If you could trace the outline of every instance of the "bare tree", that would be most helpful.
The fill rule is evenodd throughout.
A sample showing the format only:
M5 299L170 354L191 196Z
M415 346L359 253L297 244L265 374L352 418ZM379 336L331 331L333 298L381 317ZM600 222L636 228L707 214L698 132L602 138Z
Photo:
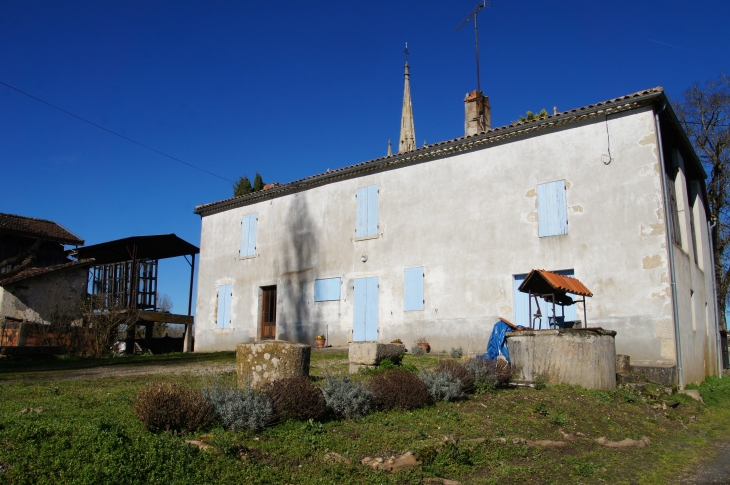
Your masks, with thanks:
M90 295L83 303L83 316L87 339L87 348L90 353L97 357L109 354L113 344L118 337L121 330L129 328L137 323L138 315L136 310L127 308L122 304L117 302L114 298L102 295Z
M721 74L718 79L708 81L703 85L696 82L685 92L681 100L673 104L681 123L710 177L707 189L712 220L716 225L713 235L715 266L719 315L722 329L727 329L725 319L730 287L730 195L728 190L730 186L730 78Z

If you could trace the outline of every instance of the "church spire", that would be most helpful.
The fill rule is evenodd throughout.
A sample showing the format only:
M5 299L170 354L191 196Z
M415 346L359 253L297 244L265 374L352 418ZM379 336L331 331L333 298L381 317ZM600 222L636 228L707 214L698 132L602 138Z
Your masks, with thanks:
M405 51L406 55L405 74L404 72L405 81L403 102L402 109L402 117L400 131L399 147L398 152L402 153L414 150L416 149L415 133L409 79L408 49L407 42Z

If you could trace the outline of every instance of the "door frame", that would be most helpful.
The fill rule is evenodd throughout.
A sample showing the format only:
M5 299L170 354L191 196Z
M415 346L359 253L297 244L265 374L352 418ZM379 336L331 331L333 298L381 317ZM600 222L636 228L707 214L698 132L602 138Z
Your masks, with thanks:
M272 285L259 286L259 297L257 325L257 334L258 340L276 340L277 332L278 302L278 290L277 285ZM273 320L274 328L274 337L263 337L264 329L264 321L265 311L264 307L265 301L265 293L272 290L274 291L274 322Z

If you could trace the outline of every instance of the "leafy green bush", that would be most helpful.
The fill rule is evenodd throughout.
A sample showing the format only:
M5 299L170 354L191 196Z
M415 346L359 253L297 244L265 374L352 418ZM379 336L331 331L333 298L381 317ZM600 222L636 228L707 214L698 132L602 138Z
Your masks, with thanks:
M685 389L698 389L705 404L712 406L726 405L730 404L730 377L725 376L721 377L712 376L708 376L699 386L695 385L687 385Z
M286 378L269 383L263 387L263 392L270 400L273 406L275 416L282 420L289 419L299 420L320 419L326 414L327 408L326 402L321 390L317 387L305 376Z
M442 370L443 371L432 372L424 371L419 375L426 387L431 398L437 401L454 401L460 399L464 396L464 392L462 382L452 374L450 372Z
M235 431L246 429L256 431L263 429L271 420L273 415L273 406L267 397L252 390L241 390L225 386L217 385L212 387L203 389L203 393L207 401L212 405L217 418L224 428Z
M375 396L377 405L382 409L387 411L393 409L409 410L421 407L427 404L429 400L429 395L425 384L418 376L408 371L401 369L389 370L377 374L370 379L368 386Z
M465 366L457 362L448 360L440 362L434 370L434 372L447 372L456 380L460 381L463 392L470 392L474 386L474 379L471 374Z
M422 356L426 354L425 350L419 346L417 345L413 345L415 346L412 346L410 351L413 356Z
M152 383L137 393L133 406L135 414L150 431L196 431L210 424L214 419L214 409L206 400L201 391L178 384L158 381Z
M360 383L353 382L346 376L341 377L328 377L322 390L328 409L336 415L351 418L361 417L366 415L375 407L375 397L372 392L365 387Z
M458 359L462 358L463 354L463 350L461 347L457 348L452 347L449 353L450 357L455 358L453 359Z

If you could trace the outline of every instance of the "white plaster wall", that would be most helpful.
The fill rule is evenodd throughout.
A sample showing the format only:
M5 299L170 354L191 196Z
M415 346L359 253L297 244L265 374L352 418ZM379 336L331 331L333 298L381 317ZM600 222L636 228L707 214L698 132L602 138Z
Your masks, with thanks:
M513 317L512 275L538 268L555 270L571 268L595 295L587 304L588 324L618 331L615 351L632 356L632 361L674 362L675 354L661 187L653 112L647 108L489 146L480 150L336 182L297 193L203 217L196 323L196 351L231 350L238 343L252 341L258 336L260 286L278 285L278 338L312 343L315 334L328 333L330 345L346 345L353 322L353 277L379 276L379 340L385 342L399 336L409 347L416 336L426 335L435 351L460 346L466 351L484 351L494 322L500 316ZM536 185L562 179L566 180L569 226L568 235L538 238ZM380 238L355 242L356 188L378 183ZM403 269L415 266L425 267L425 311L403 312ZM252 212L259 213L257 258L238 260L241 217ZM226 330L215 329L217 285L233 283L232 326ZM313 279L342 276L344 288L340 302L313 302ZM609 136L612 162L605 166L600 155L608 153Z

